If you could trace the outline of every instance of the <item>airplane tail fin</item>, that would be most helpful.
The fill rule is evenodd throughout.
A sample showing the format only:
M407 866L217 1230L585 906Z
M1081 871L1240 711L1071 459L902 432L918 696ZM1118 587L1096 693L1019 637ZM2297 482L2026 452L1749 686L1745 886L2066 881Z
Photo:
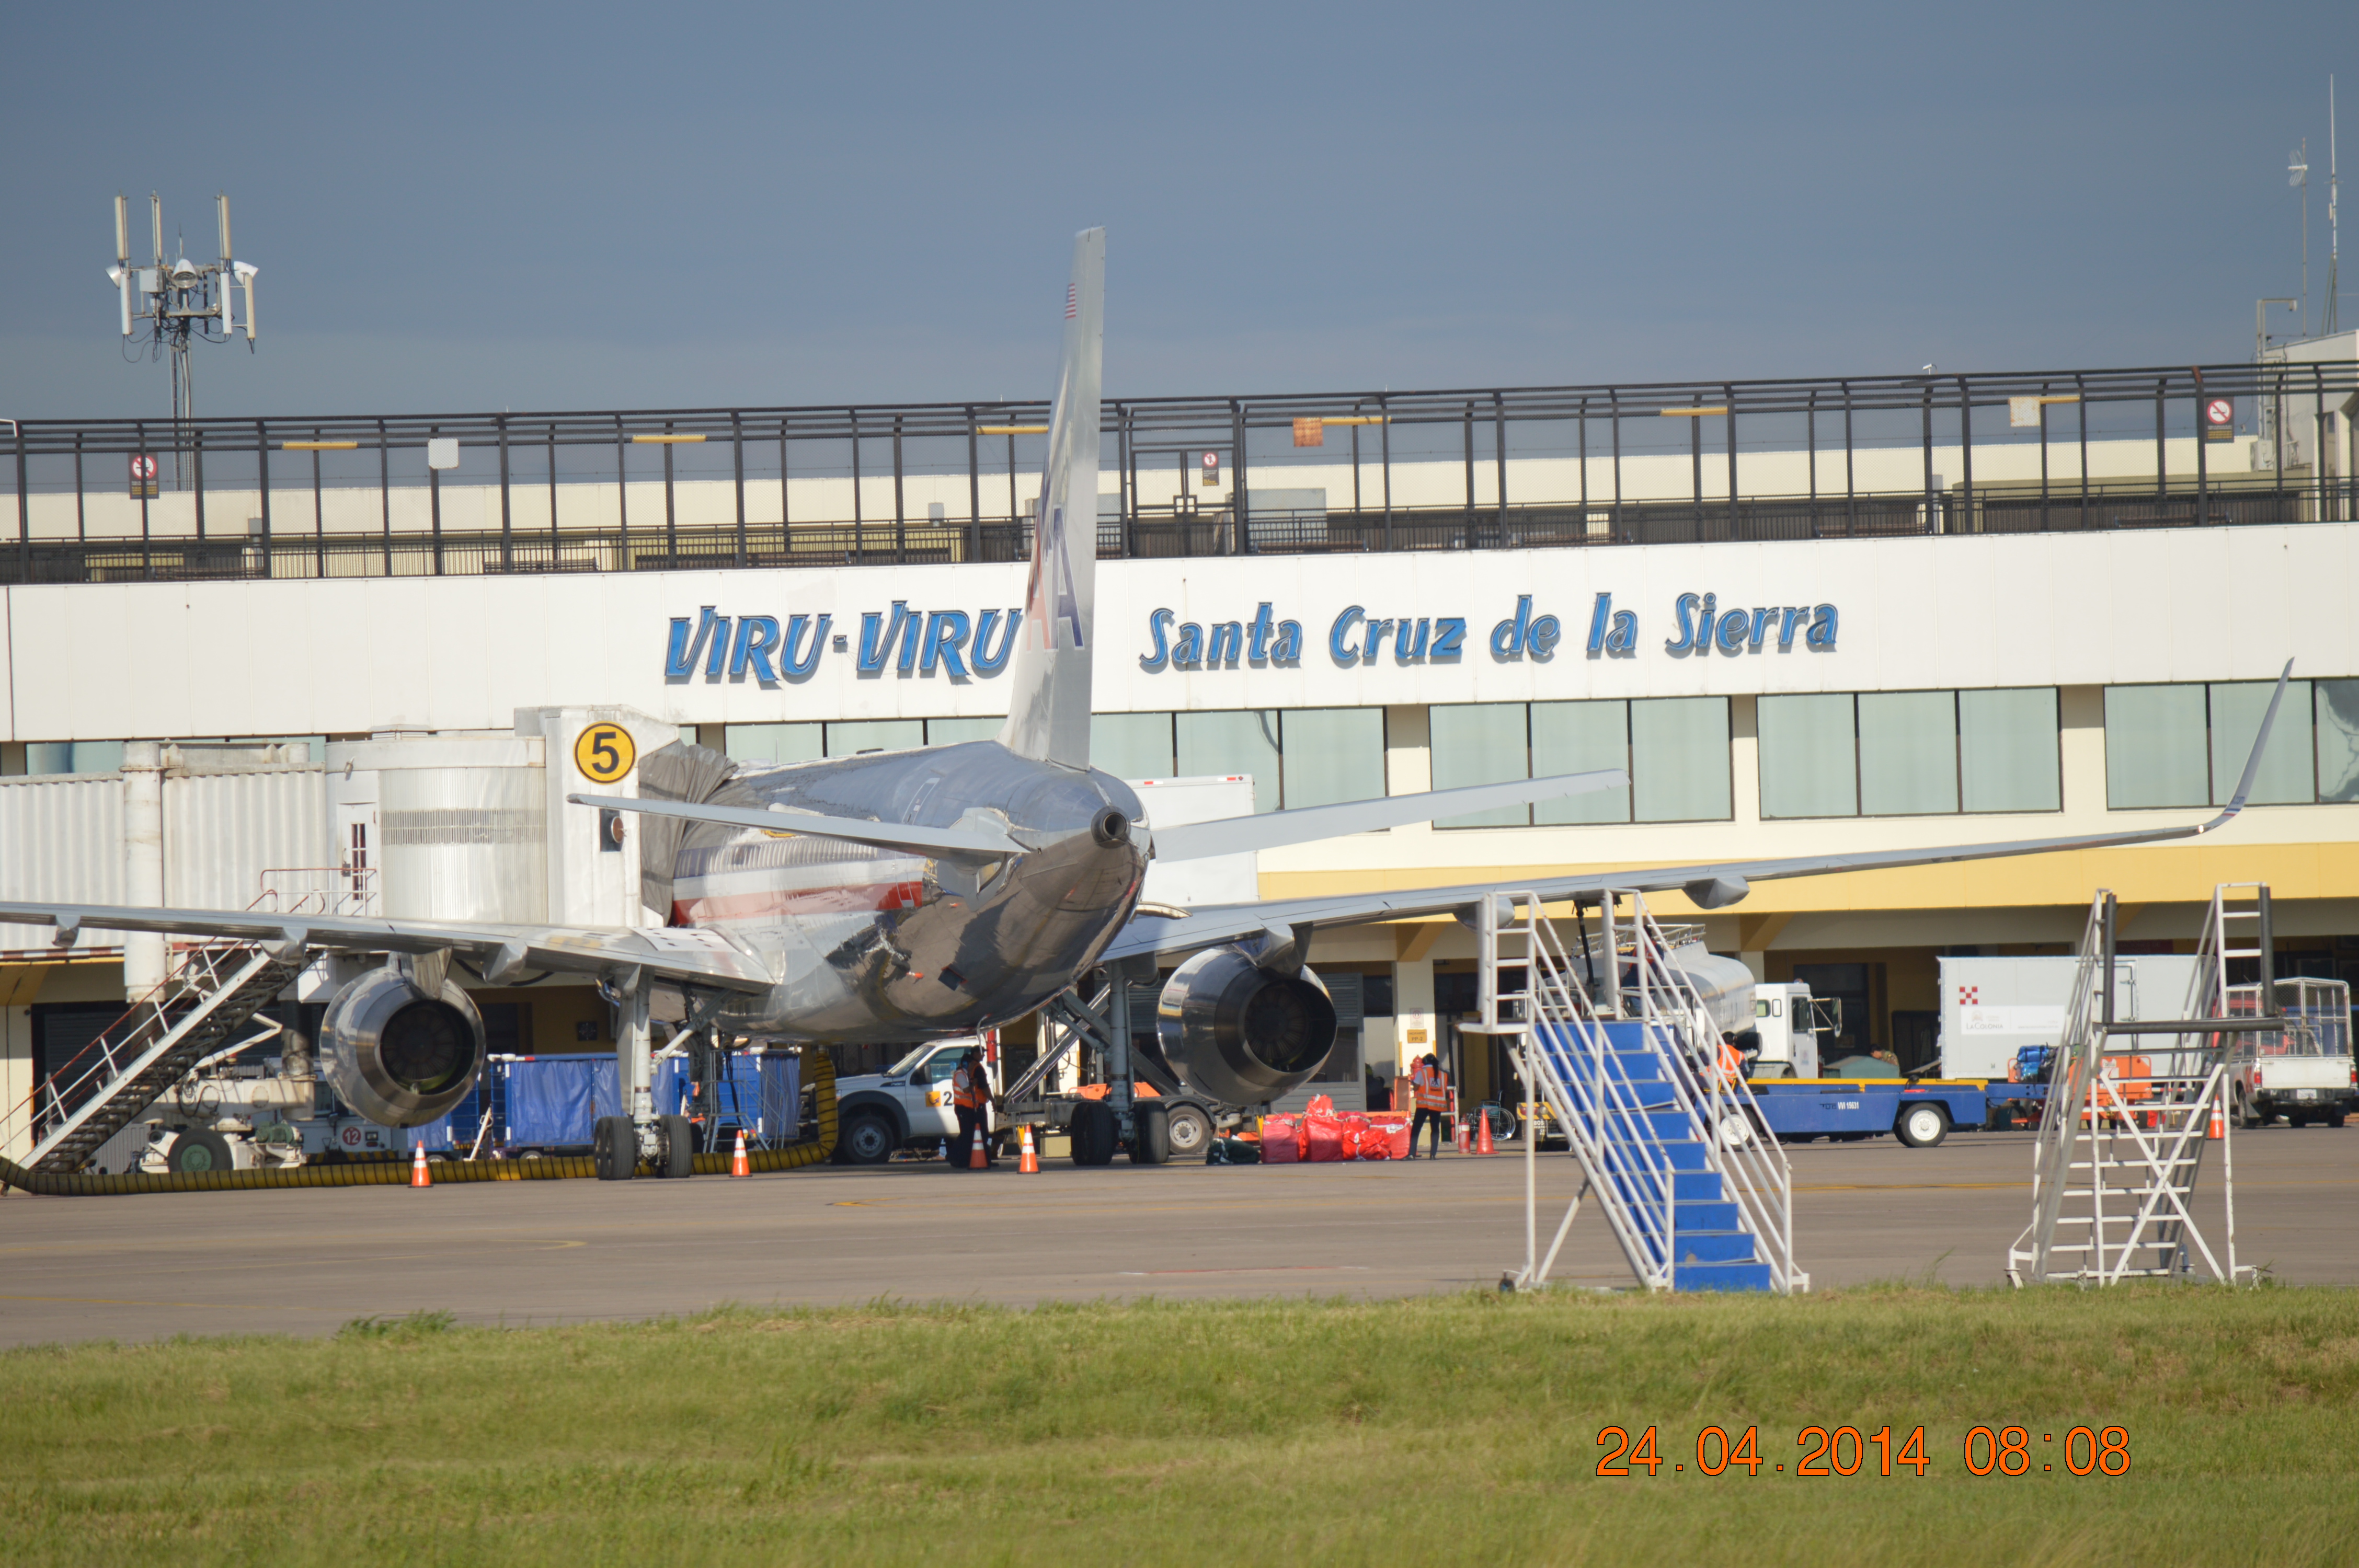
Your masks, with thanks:
M1062 365L1052 418L1016 653L1010 670L1011 707L998 741L1019 756L1086 768L1090 758L1103 295L1104 230L1094 227L1076 234L1067 303Z

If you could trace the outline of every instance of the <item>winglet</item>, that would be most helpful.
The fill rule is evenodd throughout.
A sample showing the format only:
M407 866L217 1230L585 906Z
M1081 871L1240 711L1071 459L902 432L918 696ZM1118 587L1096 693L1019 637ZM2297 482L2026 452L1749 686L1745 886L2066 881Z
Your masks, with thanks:
M2243 810L2255 783L2276 717L2287 690L2294 660L2288 659L2262 721L2256 740L2232 798L2219 815L2196 830L2200 833L2211 831L2228 823Z

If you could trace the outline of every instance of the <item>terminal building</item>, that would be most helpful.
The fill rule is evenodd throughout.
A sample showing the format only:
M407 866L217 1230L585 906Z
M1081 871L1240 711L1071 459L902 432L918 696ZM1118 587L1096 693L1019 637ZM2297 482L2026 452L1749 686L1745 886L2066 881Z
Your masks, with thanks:
M2229 795L2281 668L2295 668L2248 812L2216 837L2119 849L1763 882L1729 909L1652 903L1763 977L1841 1000L1846 1049L1933 1060L1939 957L2071 951L2095 888L2116 892L2130 951L2190 951L2215 882L2268 882L2284 971L2359 979L2358 337L2292 362L2154 372L1108 405L1096 614L1096 765L1146 785L1205 776L1245 781L1260 811L1604 767L1628 773L1620 790L1264 853L1245 873L1264 896L1528 880L1541 874L2051 837L2201 821ZM0 898L660 924L636 899L636 844L603 849L571 742L593 721L625 724L643 755L677 736L750 762L786 762L992 735L1023 587L1024 512L1037 490L1038 405L131 426L27 422L16 430L16 541L0 568ZM1350 1103L1429 1049L1449 1054L1473 1097L1506 1092L1504 1063L1455 1023L1473 1008L1471 933L1446 918L1318 933L1310 963L1335 984L1345 1034L1317 1088ZM61 951L47 928L0 925L0 1097L13 1104L161 975L162 941L91 934ZM497 1051L607 1049L613 1026L594 989L564 981L476 992ZM161 454L153 487L120 479L125 456Z

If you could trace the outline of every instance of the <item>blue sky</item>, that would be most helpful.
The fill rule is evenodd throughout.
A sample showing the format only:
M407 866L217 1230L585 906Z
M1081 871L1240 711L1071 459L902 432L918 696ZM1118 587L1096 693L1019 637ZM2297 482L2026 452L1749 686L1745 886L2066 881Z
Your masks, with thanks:
M733 6L15 6L0 27L7 279L0 293L0 416L150 415L169 408L162 366L122 362L108 286L112 195L159 190L192 255L212 255L212 193L230 191L240 253L260 265L262 345L199 350L199 411L222 415L967 399L1049 391L1071 231L1109 227L1108 390L1126 395L1434 386L2207 362L2249 358L2253 300L2297 287L2299 214L2284 164L2304 134L2312 141L2312 318L2323 317L2326 74L2359 103L2359 6L2320 5L1969 5Z

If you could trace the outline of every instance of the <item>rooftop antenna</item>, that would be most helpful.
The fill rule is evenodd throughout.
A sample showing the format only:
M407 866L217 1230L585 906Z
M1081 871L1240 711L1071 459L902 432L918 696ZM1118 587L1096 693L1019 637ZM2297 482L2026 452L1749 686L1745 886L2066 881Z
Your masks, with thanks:
M2323 332L2331 337L2339 331L2338 293L2339 276L2339 230L2337 222L2337 203L2339 193L2339 175L2335 126L2334 78L2330 74L2330 183L2327 212L2330 227L2330 256Z
M193 390L190 348L192 341L230 342L239 327L235 296L243 291L244 329L250 352L255 340L255 265L234 258L229 198L216 195L219 261L201 265L188 260L184 245L169 264L165 257L164 225L159 195L151 191L151 231L155 261L151 267L134 268L129 265L128 203L123 193L114 198L115 263L105 274L118 292L118 329L124 341L131 342L144 323L151 360L170 354L175 489L181 487L179 426L193 418Z
M2303 337L2309 336L2308 301L2307 190L2309 168L2304 137L2299 151L2289 155L2289 185L2300 189L2301 267L2300 272L2300 330Z

